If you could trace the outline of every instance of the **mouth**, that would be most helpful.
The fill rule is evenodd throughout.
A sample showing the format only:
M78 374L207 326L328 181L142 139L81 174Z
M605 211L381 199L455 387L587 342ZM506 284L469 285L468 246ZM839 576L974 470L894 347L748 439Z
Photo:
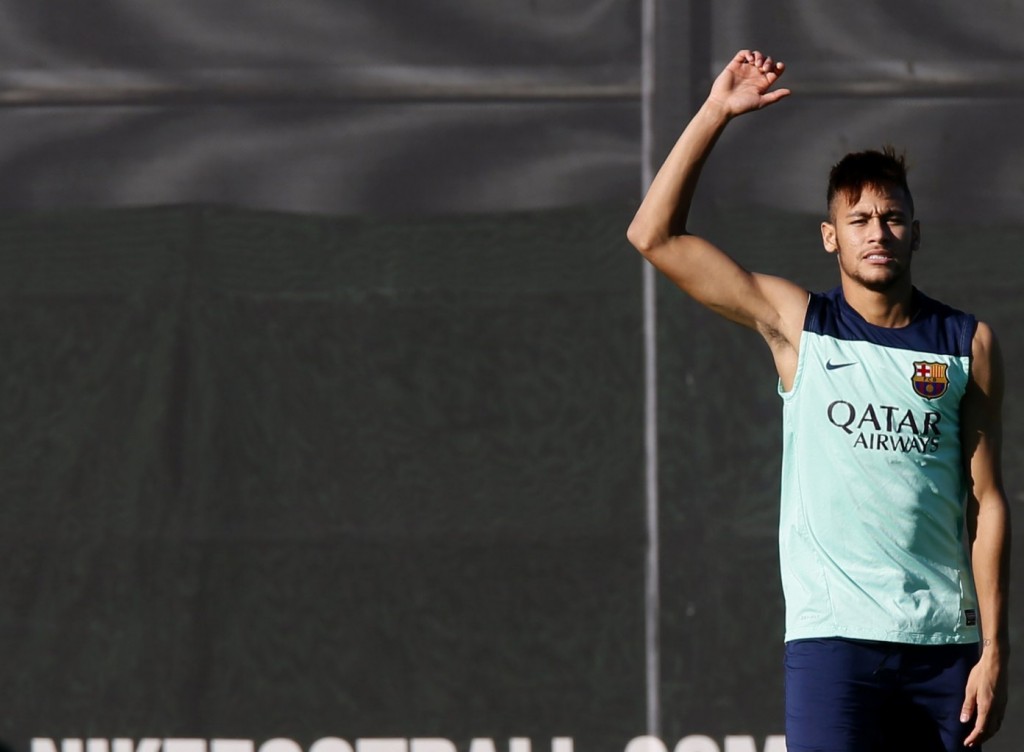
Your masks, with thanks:
M870 264L885 265L891 263L895 260L893 256L885 253L875 252L877 253L870 253L863 257L866 262Z

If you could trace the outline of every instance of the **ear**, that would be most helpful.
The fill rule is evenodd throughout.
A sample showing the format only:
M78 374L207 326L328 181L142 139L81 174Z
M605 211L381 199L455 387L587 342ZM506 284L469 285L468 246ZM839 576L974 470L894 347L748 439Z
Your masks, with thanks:
M836 241L836 229L833 223L827 222L822 222L821 226L822 242L827 253L835 253L839 250Z
M917 220L912 221L912 227L911 250L915 251L919 250L921 239L920 222Z

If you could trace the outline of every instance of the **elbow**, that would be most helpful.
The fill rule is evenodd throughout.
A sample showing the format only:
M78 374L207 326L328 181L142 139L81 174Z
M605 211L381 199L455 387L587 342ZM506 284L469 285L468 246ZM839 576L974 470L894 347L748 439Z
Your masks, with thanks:
M634 248L643 255L647 256L659 245L663 242L663 238L658 238L655 233L651 232L649 228L634 220L627 230L626 237Z

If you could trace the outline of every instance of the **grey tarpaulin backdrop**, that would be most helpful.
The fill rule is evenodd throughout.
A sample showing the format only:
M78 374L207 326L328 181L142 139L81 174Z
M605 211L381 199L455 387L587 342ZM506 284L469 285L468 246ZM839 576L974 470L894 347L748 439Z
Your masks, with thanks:
M1008 363L1007 484L1015 509L1024 495L1015 373L1020 369L1024 149L1018 135L1024 108L1024 2L731 3L603 0L202 2L9 0L0 4L0 282L2 378L0 477L5 563L0 572L0 741L20 752L37 739L183 738L294 739L303 747L322 737L443 737L467 752L474 738L530 737L539 750L566 736L582 751L613 752L648 731L693 750L743 752L782 730L779 665L782 616L774 544L780 408L767 352L755 335L720 322L659 282L655 318L645 320L656 347L657 414L649 414L642 267L622 237L651 165L661 158L715 72L738 46L761 46L787 61L794 98L733 125L708 166L697 204L700 228L749 264L819 288L835 279L816 239L827 167L846 151L890 142L908 147L924 241L916 281L929 292L977 312L1001 333ZM645 428L657 430L658 598L650 594L650 454ZM1014 705L996 752L1024 744L1020 671L1013 669Z

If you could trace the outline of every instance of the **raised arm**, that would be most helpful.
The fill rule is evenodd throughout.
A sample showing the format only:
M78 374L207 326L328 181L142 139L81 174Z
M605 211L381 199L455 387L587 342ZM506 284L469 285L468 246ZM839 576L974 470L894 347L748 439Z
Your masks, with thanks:
M771 105L791 93L786 89L772 88L783 71L783 64L757 51L744 50L737 53L715 81L707 100L689 123L655 177L626 235L645 258L690 296L729 319L761 332L772 348L784 385L789 371L795 369L795 354L806 308L808 293L798 286L781 278L751 273L711 243L687 232L687 222L693 197L703 165L729 121L736 116Z
M1007 700L1006 668L1010 650L1007 626L1009 586L1009 509L1002 483L1001 468L1003 365L998 343L990 327L980 322L974 338L970 381L961 406L964 461L969 480L967 515L972 564L979 602L983 643L980 660L969 677L963 710L963 722L976 717L974 729L965 742L970 747L992 736L1000 727Z

